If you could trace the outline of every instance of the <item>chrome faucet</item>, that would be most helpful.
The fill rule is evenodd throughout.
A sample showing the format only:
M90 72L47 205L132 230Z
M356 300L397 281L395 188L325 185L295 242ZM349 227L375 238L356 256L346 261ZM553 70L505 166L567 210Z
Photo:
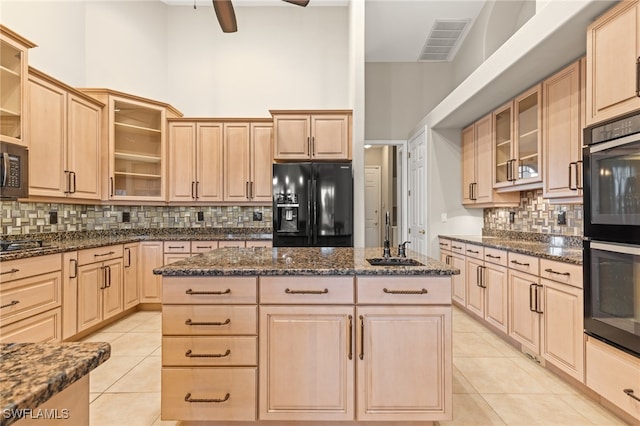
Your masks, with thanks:
M389 211L386 211L385 218L385 237L383 251L383 258L387 258L391 257L390 244L389 236L390 232L390 215Z

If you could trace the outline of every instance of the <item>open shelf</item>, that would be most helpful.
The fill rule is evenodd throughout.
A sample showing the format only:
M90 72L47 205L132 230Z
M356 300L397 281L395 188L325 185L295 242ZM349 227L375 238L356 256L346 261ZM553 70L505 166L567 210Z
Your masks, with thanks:
M145 127L129 124L128 123L114 122L115 126L127 132L137 134L147 134L152 133L157 134L161 134L162 132L160 129Z
M8 109L4 107L0 107L0 116L7 117L15 117L19 118L20 116L20 112Z
M536 158L538 155L538 153L533 153L535 154L532 154L524 156L520 156L519 160L521 161L529 159Z
M132 177L151 178L161 178L161 175L157 174L146 174L142 173L124 172L117 172L117 171L113 173L118 176L128 176Z
M134 154L122 152L115 152L114 155L115 159L123 160L128 161L142 162L151 163L158 163L162 161L161 157L146 155L138 154Z
M1 78L15 78L20 79L21 75L20 73L15 71L0 64L0 72Z

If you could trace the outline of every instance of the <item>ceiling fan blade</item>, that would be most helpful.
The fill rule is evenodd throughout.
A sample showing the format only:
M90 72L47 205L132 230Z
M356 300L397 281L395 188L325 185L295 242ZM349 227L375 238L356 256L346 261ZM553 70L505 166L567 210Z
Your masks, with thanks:
M282 1L296 5L304 7L308 5L309 1L310 0L284 0Z
M215 12L221 28L223 32L227 33L236 32L237 30L237 24L235 14L231 0L213 0L213 4Z

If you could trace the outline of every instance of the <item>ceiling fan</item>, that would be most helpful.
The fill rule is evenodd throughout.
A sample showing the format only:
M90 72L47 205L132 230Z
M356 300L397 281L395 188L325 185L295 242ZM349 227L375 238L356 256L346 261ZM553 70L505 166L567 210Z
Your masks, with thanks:
M223 32L227 33L236 32L237 30L237 24L235 14L231 0L212 0L215 12L220 25ZM283 0L285 2L304 7L309 3L309 0Z

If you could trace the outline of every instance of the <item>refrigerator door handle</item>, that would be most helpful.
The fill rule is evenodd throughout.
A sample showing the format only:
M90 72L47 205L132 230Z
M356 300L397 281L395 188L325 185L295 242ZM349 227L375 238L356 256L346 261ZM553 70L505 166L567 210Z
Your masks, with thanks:
M312 202L313 214L313 242L314 246L317 245L318 230L317 221L318 223L317 216L318 209L317 202L318 204L317 193L317 176L314 176L312 182L312 188L313 204Z
M306 223L307 243L310 246L312 242L312 231L313 229L312 224L313 202L312 184L312 180L307 181L307 219Z

